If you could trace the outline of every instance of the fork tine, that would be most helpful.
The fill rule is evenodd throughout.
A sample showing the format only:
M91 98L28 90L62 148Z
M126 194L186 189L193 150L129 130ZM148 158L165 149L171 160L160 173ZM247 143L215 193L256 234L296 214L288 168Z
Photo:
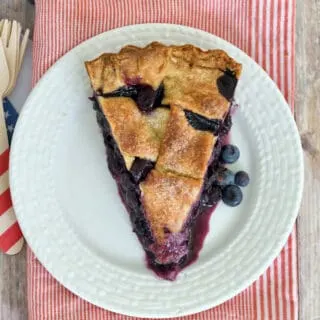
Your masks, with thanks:
M15 45L17 41L15 40L17 40L18 30L18 25L16 21L14 21L11 23L10 38L9 36L8 46L10 46Z
M19 26L17 22L12 20L11 25L11 31L8 44L7 51L7 57L9 61L10 79L10 83L6 92L6 97L10 94L14 87L16 82L18 70L19 56L19 48L20 40L18 37Z
M11 27L11 22L9 20L5 19L3 26L3 29L1 34L1 38L5 46L7 47L8 45L10 35Z
M10 86L6 94L10 95L14 88L18 77L18 74L20 70L20 42L21 26L18 22L14 20L12 23L12 26L10 38L8 50L10 50L13 58L14 57L15 58L12 64L12 77L10 80Z
M17 75L20 70L20 56L21 46L20 42L21 38L21 34L22 28L20 23L18 21L17 24L17 48L16 63L16 74L17 72Z
M1 35L4 23L4 19L1 19L0 22L0 37Z
M9 46L15 47L16 48L16 52L15 59L16 57L15 66L15 73L17 73L19 64L20 50L20 40L21 26L18 22L14 20L12 23L12 28L10 37Z
M24 34L21 44L20 49L20 56L19 67L19 71L21 68L22 64L26 49L27 45L30 32L30 31L31 30L27 29Z

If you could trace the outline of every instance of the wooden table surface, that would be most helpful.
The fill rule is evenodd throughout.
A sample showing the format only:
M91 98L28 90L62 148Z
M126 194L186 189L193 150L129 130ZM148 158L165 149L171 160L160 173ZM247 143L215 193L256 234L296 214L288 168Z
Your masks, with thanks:
M320 65L320 0L296 0L297 4L296 35L296 86L295 117L300 133L305 155L305 184L303 200L298 220L299 248L299 320L320 320L320 191ZM0 320L27 320L26 283L26 254L24 249L19 255L11 257L0 254ZM0 18L10 18L15 19L22 23L23 27L33 28L34 7L25 0L0 0Z

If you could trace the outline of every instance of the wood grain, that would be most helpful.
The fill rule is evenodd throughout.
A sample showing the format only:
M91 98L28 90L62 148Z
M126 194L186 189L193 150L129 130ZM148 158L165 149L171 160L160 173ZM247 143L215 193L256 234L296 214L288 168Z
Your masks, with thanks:
M296 96L295 100L296 104L295 115L297 124L301 135L302 145L305 151L305 182L304 195L298 221L299 251L299 286L300 308L300 319L305 320L320 319L320 216L319 212L320 206L320 90L320 0L307 0L301 1L297 0L296 43Z
M298 221L299 243L299 299L300 303L299 314L299 320L320 320L320 216L319 212L320 206L320 0L296 0L297 4L296 37L296 92L295 117L301 134L302 144L305 151L305 184L304 195ZM24 249L19 255L12 257L0 255L0 320L27 320L26 287L26 258ZM32 30L34 18L34 8L25 0L0 0L0 19L5 17L18 20L23 26Z

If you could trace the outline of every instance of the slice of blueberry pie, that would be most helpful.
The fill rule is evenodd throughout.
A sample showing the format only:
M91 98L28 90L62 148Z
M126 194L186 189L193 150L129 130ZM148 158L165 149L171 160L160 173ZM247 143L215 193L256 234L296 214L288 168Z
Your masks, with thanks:
M121 198L129 213L133 227L146 253L149 267L163 278L174 280L180 270L194 260L201 246L197 242L202 216L213 208L222 197L222 188L215 173L221 171L220 153L223 137L227 135L231 126L231 108L233 95L241 72L241 65L221 50L204 51L191 45L177 46L166 46L160 43L152 43L145 47L126 46L118 54L104 54L92 61L86 62L86 67L94 92L93 99L98 121L102 131L106 148L108 166L117 184Z

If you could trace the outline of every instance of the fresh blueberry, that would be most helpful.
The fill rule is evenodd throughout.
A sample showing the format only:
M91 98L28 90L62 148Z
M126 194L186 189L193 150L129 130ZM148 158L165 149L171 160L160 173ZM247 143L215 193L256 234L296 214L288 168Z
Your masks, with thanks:
M243 198L242 192L240 188L238 186L234 185L229 185L222 189L222 199L225 204L232 207L238 206L241 202Z
M224 145L221 150L220 158L223 163L227 163L230 164L235 162L239 159L240 155L240 152L238 148L234 145L228 144L229 145Z
M244 171L240 171L236 173L235 178L235 184L239 186L244 187L248 185L250 181L249 174Z
M213 183L220 186L224 186L232 184L234 184L234 180L235 178L234 173L230 170L226 168L222 167L219 167L216 171L211 179Z

